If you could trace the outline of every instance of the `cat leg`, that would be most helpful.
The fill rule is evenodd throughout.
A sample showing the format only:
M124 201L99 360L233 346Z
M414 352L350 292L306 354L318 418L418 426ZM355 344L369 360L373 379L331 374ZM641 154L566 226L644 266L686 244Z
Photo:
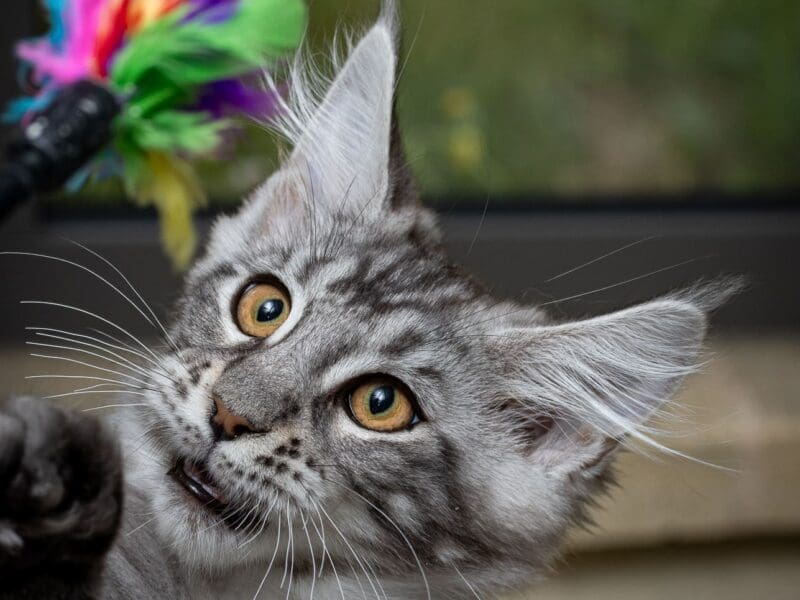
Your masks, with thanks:
M63 600L100 598L100 582L105 555L113 542L119 523L122 504L122 477L120 453L116 442L102 424L94 418L33 398L16 398L0 406L0 598L29 598Z

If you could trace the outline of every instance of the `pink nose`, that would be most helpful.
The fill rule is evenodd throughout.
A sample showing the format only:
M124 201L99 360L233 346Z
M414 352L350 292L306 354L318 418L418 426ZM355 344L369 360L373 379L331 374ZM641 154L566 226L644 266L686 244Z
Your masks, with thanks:
M229 441L247 433L252 433L256 431L255 427L245 418L234 414L228 409L219 397L214 395L215 408L215 412L211 420L211 425L218 437L223 437Z

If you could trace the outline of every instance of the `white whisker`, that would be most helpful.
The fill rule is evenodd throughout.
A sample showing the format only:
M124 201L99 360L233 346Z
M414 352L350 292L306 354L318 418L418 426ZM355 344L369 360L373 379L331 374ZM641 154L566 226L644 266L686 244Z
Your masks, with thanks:
M291 564L289 572L289 579L286 596L286 600L289 600L290 595L293 582L295 552L293 532L293 522L291 516L291 505L287 505L287 521L289 525L290 540L291 546Z
M329 561L341 595L341 600L345 600L342 584L332 557L327 547L325 540L325 535L324 522L316 503L309 498L309 501L317 513L320 519L320 526L322 530L321 534L312 517L311 522L321 540L323 545L323 560L320 569L320 575L324 564L324 558L327 554L328 561Z
M655 239L661 237L653 235L635 241L581 264L543 281L542 283L549 283L576 272L605 259L615 255L628 249Z
M101 384L96 384L73 390L75 392L83 392L91 390L94 390L102 387L106 387L112 384L104 383L99 383Z
M132 535L153 521L158 517L156 516L153 517L147 520L132 530L125 533L124 535L127 537Z
M586 292L580 293L556 300L551 301L538 305L539 308L554 304L581 298L590 295L622 286L650 277L657 274L678 268L697 261L697 259L689 259L684 261L658 269L651 271L647 273L612 284L594 289Z
M30 353L31 357L63 361L81 365L101 371L118 375L138 382L145 386L147 385L147 382L141 380L129 374L102 367L83 361L66 357L60 356L45 355L36 353Z
M266 571L252 600L257 600L257 599L261 592L269 574L271 570L276 557L280 543L281 529L281 519L278 519L278 527L277 538L276 542L275 549L272 556Z
M385 518L398 532L411 552L417 565L425 586L428 600L430 600L431 596L429 584L421 562L416 552L404 532L400 528L386 513L365 497L354 490L335 481L330 481L334 484L354 494L360 498L379 514Z
M158 370L147 369L112 351L102 346L64 336L39 331L35 333L36 336L68 342L91 348L107 354L119 360L119 362L114 361L104 356L100 357L119 366L126 367L147 377L157 375L176 383L176 381L164 373L160 372L160 365L153 362ZM76 351L81 351L79 348L71 348Z
M111 363L123 368L126 368L132 372L148 377L149 373L137 367L132 367L124 363L94 352L80 348L69 346L30 341L25 341L26 345L48 348L65 350L88 355ZM143 385L148 385L142 381Z
M453 562L452 566L454 570L455 570L469 590L474 596L478 600L482 600L482 598Z
M247 545L260 536L268 522L268 518L277 500L277 497L273 499L273 500L266 514L264 515L260 529L252 536L249 539L237 546L237 549L241 549L243 547Z
M317 566L310 535L308 531L307 523L301 510L301 520L303 528L309 547L309 551L311 556L312 566L312 577L311 588L309 594L309 600L313 600L316 580L317 578Z
M91 408L83 409L83 412L89 412L101 410L111 408L117 408L140 407L145 407L150 405L143 403L138 403L134 404L114 404L95 407Z
M290 529L287 533L287 539L284 563L284 570L282 578L280 584L280 589L283 589L288 572L289 560L289 552L291 539L291 535L290 522L288 516L288 503L287 506L284 512L285 512L287 519L287 529Z
M106 318L87 310L70 305L54 302L35 300L24 300L19 303L24 304L50 306L65 309L87 315L115 328L126 335L146 352L151 355L154 360L158 361L159 357L148 347L135 336L127 330Z
M45 374L41 375L34 375L26 376L25 379L77 379L95 381L102 381L107 383L142 389L141 387L130 383L108 378L97 377L93 376L75 375L51 374Z
M127 346L116 345L89 335L81 334L74 332L51 328L43 327L26 327L26 330L35 331L37 335L41 335L45 337L52 337L66 341L71 341L77 343L86 343L73 339L53 336L43 332L48 332L51 334L61 334L65 336L70 336L70 338L78 338L91 340L102 346L130 353L152 365L157 370L153 372L161 373L175 382L162 368L160 363L156 362L149 357ZM113 354L124 360L120 355Z
M78 242L69 240L74 244L102 261L114 270L118 274L147 310L152 317L163 334L166 340L172 349L177 351L177 346L165 327L152 308L126 276L115 264L97 252Z
M55 399L79 395L102 394L128 394L146 396L148 393L131 390L78 390L70 392L44 396L43 399Z
M376 597L377 598L381 598L374 583L362 561L347 538L333 520L332 518L321 504L317 504L318 507L326 517L337 533L342 539L359 566L362 570Z
M116 286L108 280L93 270L81 264L67 259L54 256L29 252L11 251L0 252L0 255L33 257L46 259L64 263L82 270L90 274L111 288L131 305L151 326L155 327L153 321L143 312L139 306L135 303L123 292Z

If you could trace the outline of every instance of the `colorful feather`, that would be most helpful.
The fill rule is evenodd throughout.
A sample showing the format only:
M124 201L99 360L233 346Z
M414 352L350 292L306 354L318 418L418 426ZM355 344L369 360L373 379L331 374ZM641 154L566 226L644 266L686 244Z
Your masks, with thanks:
M14 103L6 116L18 121L61 87L85 78L104 83L120 99L123 108L114 123L115 138L112 149L118 160L104 159L103 165L119 164L129 194L139 203L154 205L161 215L165 245L177 265L185 265L195 244L190 214L204 200L189 160L208 155L221 147L233 125L232 115L267 117L280 105L269 91L240 81L297 46L303 33L306 12L302 0L44 0L51 19L51 30L46 37L18 44L18 56L31 67L31 80L40 87L37 95Z

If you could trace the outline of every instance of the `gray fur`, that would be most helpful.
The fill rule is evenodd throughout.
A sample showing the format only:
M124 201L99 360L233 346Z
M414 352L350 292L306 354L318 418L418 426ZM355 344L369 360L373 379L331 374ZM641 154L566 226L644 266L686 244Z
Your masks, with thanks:
M255 598L309 598L313 587L316 598L483 598L527 584L547 573L568 527L582 520L585 507L603 487L616 447L631 436L657 446L644 422L657 413L695 366L706 327L706 314L731 292L727 285L700 287L606 316L559 324L538 308L496 299L444 255L433 213L420 206L391 121L397 61L394 20L389 10L358 44L325 95L312 89L300 72L280 129L296 147L282 168L251 197L239 213L216 222L207 251L188 276L171 333L175 348L160 355L142 390L147 407L126 413L115 424L125 449L128 493L123 525L105 566L102 598ZM388 434L369 431L354 424L344 408L342 386L364 374L388 374L404 382L416 397L425 418L411 430ZM247 338L234 323L231 306L244 284L259 274L279 278L292 296L290 319L267 340ZM179 459L202 460L238 512L239 530L231 529L191 499L166 474ZM215 395L260 433L219 442L211 425Z

